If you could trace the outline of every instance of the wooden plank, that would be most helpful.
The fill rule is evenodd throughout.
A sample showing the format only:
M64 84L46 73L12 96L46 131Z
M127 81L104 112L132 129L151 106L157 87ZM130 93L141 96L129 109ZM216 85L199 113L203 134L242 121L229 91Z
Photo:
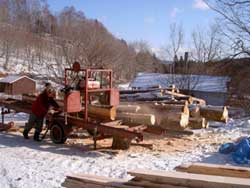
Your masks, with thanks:
M185 95L183 94L170 91L164 90L164 94L167 94L172 95L176 97L191 97L189 95ZM193 96L191 100L195 102L198 102L201 106L205 106L206 105L206 101L202 99L194 97Z
M68 179L66 179L65 182L62 183L62 186L69 188L105 188L105 186L103 185L98 185L90 183L85 183L74 180Z
M123 179L118 179L107 177L93 175L79 174L72 174L74 175L67 176L67 179L79 181L79 182L92 184L99 185L107 187L122 188L131 188L131 186L122 184L126 182L129 180ZM139 186L135 187L138 188L142 188Z
M154 182L153 182L142 180L137 181L139 180L135 181L129 181L123 184L127 185L136 186L141 186L145 188L186 188L188 187L180 186L168 185L164 183L165 184L162 184Z
M240 167L224 165L209 164L203 163L191 163L193 164L181 165L179 166L174 169L178 171L185 172L199 174L215 175L224 176L236 177L243 178L250 178L250 168L244 167Z
M177 172L155 171L150 171L138 169L133 171L128 172L128 174L141 178L148 181L151 181L159 183L164 183L179 186L185 186L195 188L246 188L250 188L250 179L242 178L227 177L223 176L205 175L196 174L181 172Z

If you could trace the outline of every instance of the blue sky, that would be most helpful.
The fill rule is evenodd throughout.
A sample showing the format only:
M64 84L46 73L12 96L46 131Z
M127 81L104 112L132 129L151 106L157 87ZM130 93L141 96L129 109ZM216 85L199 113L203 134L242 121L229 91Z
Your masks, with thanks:
M154 48L159 48L167 44L169 33L169 25L174 22L183 24L186 45L188 44L192 30L198 27L204 28L208 25L212 23L215 17L215 13L211 10L200 0L47 0L48 3L52 11L57 12L61 10L66 6L74 6L76 10L80 10L84 12L86 17L89 18L97 19L103 23L107 29L117 37L122 38L129 42L137 40L145 40Z

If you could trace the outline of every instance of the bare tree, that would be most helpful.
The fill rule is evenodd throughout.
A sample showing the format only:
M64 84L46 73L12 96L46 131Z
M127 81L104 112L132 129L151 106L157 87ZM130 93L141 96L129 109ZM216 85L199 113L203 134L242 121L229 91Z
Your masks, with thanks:
M250 16L249 11L250 13L250 1L246 0L205 0L205 1L211 9L217 12L221 17L220 23L223 25L223 33L231 43L231 52L232 50L231 56L234 57L241 55L246 56L250 56Z
M183 45L184 41L184 33L183 29L182 24L177 25L176 23L172 23L169 28L170 30L169 38L169 42L165 48L163 50L168 58L171 60L173 60L173 63L171 67L170 68L170 73L174 74L175 72L176 62L174 61L178 55L180 49Z
M197 62L203 63L219 59L221 54L222 45L221 38L219 30L220 29L218 25L217 24L213 24L206 30L202 29L198 29L192 32L192 45L193 49L192 50L191 57Z
M64 67L71 67L74 61L79 61L82 67L113 68L116 79L129 79L135 75L137 63L137 58L135 50L128 45L125 40L115 38L98 20L87 19L82 11L78 11L73 7L65 7L62 11L57 14L52 14L45 0L0 0L0 57L5 59L4 68L13 68L12 64L14 59L21 59L23 64L27 67L28 71L32 71L38 74L46 72L47 76L53 76L62 80ZM157 71L160 70L160 64L156 57L149 53L145 55L147 62L147 70Z

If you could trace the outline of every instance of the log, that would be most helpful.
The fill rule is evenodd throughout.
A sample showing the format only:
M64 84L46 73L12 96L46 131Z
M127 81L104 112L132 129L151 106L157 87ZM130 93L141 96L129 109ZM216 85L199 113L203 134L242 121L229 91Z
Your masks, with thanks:
M162 127L160 128L175 130L183 130L187 127L189 120L189 115L183 113L169 112L171 113L157 114L156 117L156 125Z
M201 106L200 108L200 112L201 116L206 118L209 121L218 121L227 123L229 118L228 113L227 107L225 105L224 107L218 106Z
M158 116L158 114L161 114L161 116L167 115L172 112L181 113L181 112L187 114L189 117L189 111L188 104L187 102L183 105L175 105L171 104L157 103L152 103L140 104L138 105L142 108L138 111L141 113L146 113L155 114L153 115Z
M200 163L193 163L191 164L181 165L176 167L175 169L176 171L192 173L199 174L212 175L225 176L243 178L250 178L250 168L244 167L235 166L223 165L212 164Z
M119 105L117 108L117 112L120 113L126 112L129 113L134 113L138 112L141 108L140 106L136 105Z
M191 117L190 119L189 117L189 122L188 127L192 129L198 129L207 128L209 127L209 123L207 122L205 118L195 118Z
M114 135L113 138L112 145L112 149L126 150L129 149L129 148L131 144L131 139L126 138L122 138L119 136Z
M112 106L100 106L88 105L88 113L90 117L96 118L102 120L115 120L116 118L116 108Z
M164 183L172 185L181 186L185 186L195 188L227 188L250 188L250 179L244 178L238 178L221 176L207 175L196 174L181 172L176 172L156 171L141 170L140 169L136 170L130 171L127 173L138 178L149 181L159 183Z
M124 124L133 125L143 124L144 125L154 125L155 123L155 116L151 114L143 114L135 113L137 114L133 113L118 113L116 119L118 119L122 120Z
M190 105L188 106L190 113L190 117L196 118L200 118L201 117L200 113L200 109L199 106L195 105Z

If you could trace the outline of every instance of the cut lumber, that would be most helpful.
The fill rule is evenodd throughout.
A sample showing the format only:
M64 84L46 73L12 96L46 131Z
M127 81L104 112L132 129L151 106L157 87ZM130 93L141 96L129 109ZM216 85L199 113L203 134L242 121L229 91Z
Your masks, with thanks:
M205 118L195 118L191 117L190 116L189 121L188 127L192 129L198 129L207 128L209 127L209 123L207 122Z
M209 121L218 121L227 123L229 118L228 113L227 107L225 106L221 107L223 106L201 106L200 108L200 112L201 116L206 118Z
M120 113L126 112L129 113L134 113L138 112L141 108L140 106L136 105L120 105L118 106L117 107L117 112Z
M65 183L63 183L64 186L68 184L69 183L74 183L84 188L86 187L85 184L96 186L97 188L101 187L106 188L108 187L113 188L143 188L139 186L134 187L127 185L122 184L126 182L129 180L117 179L107 177L92 175L78 174L74 174L66 177Z
M151 114L143 114L135 113L137 114L133 113L120 113L118 114L117 115L117 119L118 119L122 120L124 124L133 125L143 124L144 125L154 125L155 123L155 116Z
M138 106L145 104L165 104L180 105L185 105L186 101L188 104L188 101L184 100L179 101L175 100L164 100L162 101L141 101L125 102L121 102L122 105L140 105Z
M234 177L243 178L250 178L250 168L244 167L233 166L225 165L208 164L204 163L193 163L191 164L181 165L175 168L175 170L182 172L185 172L199 174L213 175L224 176Z
M160 128L175 130L183 130L187 127L189 120L189 115L185 114L186 113L182 113L170 112L172 113L168 113L158 114L156 116L156 125L162 127Z
M181 98L181 97L185 98L186 97L190 97L192 96L182 94L180 93L173 92L165 90L164 89L164 94L166 94L173 95L173 96ZM206 105L206 101L202 99L194 97L191 97L189 102L193 102L191 103L189 104L193 104L194 101L195 102L202 106Z
M142 180L138 180L136 177L135 179L137 181L130 181L123 183L126 185L137 186L141 186L145 188L186 188L188 187L180 186L168 185L164 183L164 184L153 182Z
M170 100L168 101L162 101L162 103L166 104L170 104L179 105L177 104L181 105L185 105L185 103L189 101L185 100L182 100L178 101L174 100Z
M129 171L128 174L129 174L138 178L149 181L159 183L164 183L172 185L181 186L185 186L195 188L246 188L250 188L250 179L242 178L238 178L221 176L207 175L196 174L181 172L177 172L155 171L150 171L138 169L138 170Z
M93 183L83 183L76 180L68 179L66 179L65 182L62 183L62 186L68 188L103 188L106 186L102 185L98 185Z

